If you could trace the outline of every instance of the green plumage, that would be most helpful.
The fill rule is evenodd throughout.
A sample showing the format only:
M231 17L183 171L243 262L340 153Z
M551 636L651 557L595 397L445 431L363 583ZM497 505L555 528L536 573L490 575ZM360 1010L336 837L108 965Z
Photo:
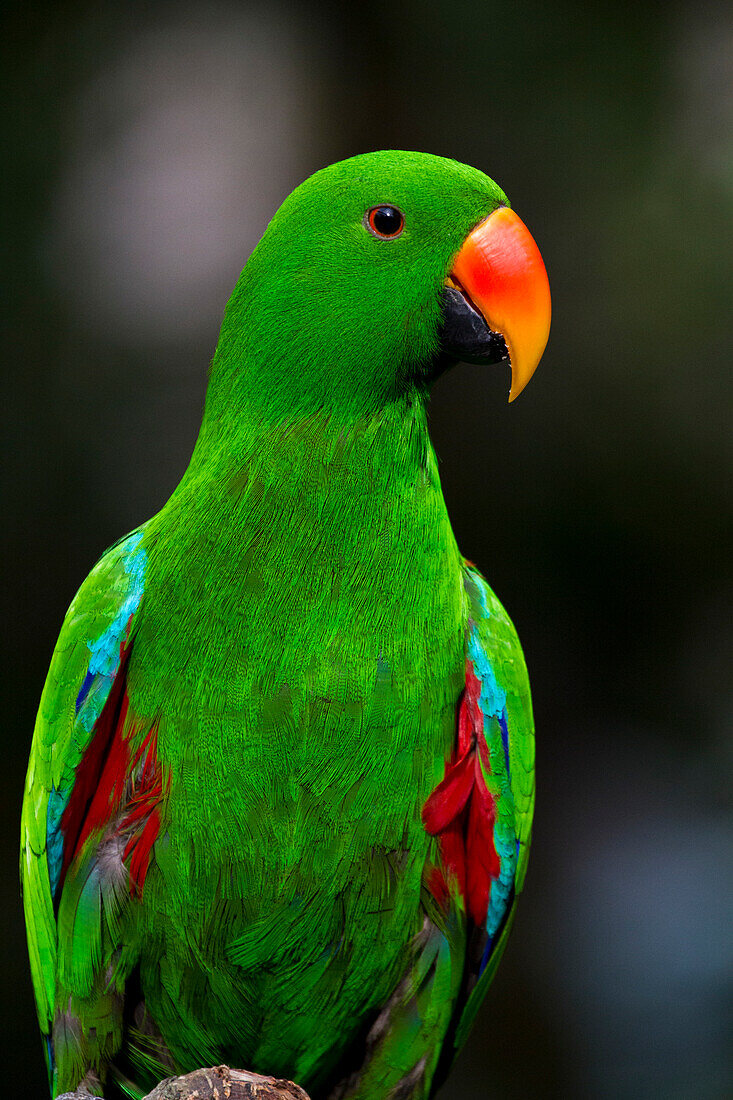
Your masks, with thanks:
M134 537L109 550L82 586L64 623L38 713L23 811L22 870L31 959L41 1027L51 1041L53 1094L99 1076L108 1094L140 1095L162 1075L223 1062L293 1078L319 1097L428 1096L438 1060L447 1068L465 1033L504 945L512 894L491 959L471 996L477 940L454 882L445 905L427 887L427 869L440 863L439 845L423 825L422 810L453 752L471 628L506 701L510 753L501 788L501 732L490 746L498 825L520 842L516 889L523 879L533 800L533 742L528 686L519 644L504 611L475 573L468 574L453 537L426 428L425 400L438 343L441 285L467 232L506 198L485 175L442 158L397 152L371 154L332 166L305 182L282 206L247 264L228 305L212 370L201 433L188 470L167 504ZM405 211L405 232L395 241L378 241L363 228L364 210L387 201ZM99 763L106 795L82 797L80 763L107 722L114 731ZM52 878L74 814L95 826L81 836L52 898ZM134 863L152 836L138 807L158 822L140 890L134 889ZM101 711L116 681L128 702ZM110 647L105 674L93 646L100 638Z

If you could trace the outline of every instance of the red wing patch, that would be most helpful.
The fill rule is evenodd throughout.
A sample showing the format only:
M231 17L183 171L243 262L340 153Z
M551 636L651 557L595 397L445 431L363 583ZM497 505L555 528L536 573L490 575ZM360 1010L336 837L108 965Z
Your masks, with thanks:
M131 894L141 896L150 860L151 849L159 833L160 821L159 805L167 789L157 754L157 723L153 725L135 752L133 746L140 733L140 723L130 721L126 686L127 670L133 645L122 642L119 669L94 729L92 738L77 768L72 792L61 819L61 828L64 840L61 876L62 882L72 862L92 835L118 818L116 833L127 838L123 859L128 860Z
M493 833L496 816L495 800L486 784L484 773L491 772L488 748L484 735L483 718L479 703L481 682L475 674L471 661L466 661L466 687L459 706L457 747L446 767L444 778L424 803L422 818L426 831L439 839L441 860L448 874L453 877L465 900L467 912L478 926L486 922L492 881L500 872L500 861L495 847Z
M140 747L133 762L132 789L126 804L127 812L118 828L121 833L131 832L124 851L123 860L129 858L130 892L141 898L150 859L151 851L159 832L160 824L159 804L163 797L163 779L162 770L157 754L157 724L151 728Z
M102 710L95 724L92 738L77 767L72 791L61 819L61 830L64 838L61 882L65 879L70 864L91 834L110 819L122 799L129 766L129 748L121 733L127 717L126 674L132 646L122 643L120 651L120 662L118 670Z

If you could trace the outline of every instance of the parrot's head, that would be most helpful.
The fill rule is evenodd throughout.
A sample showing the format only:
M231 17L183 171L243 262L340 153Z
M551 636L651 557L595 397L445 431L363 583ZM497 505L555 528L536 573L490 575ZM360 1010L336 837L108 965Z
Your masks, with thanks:
M482 172L446 158L414 152L382 151L353 157L317 172L297 188L280 207L246 265L227 308L212 374L212 385L219 374L244 387L248 397L276 411L376 407L408 391L423 392L444 367L460 359L486 363L509 362L512 373L510 401L518 395L532 376L547 342L550 322L550 296L546 272L535 242L499 187Z

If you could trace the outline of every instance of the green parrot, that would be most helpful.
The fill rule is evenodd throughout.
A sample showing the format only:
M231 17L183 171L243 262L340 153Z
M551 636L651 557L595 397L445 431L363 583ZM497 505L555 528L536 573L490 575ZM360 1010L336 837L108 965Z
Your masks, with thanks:
M80 1087L111 1097L141 1097L162 1078L219 1062L295 1080L317 1100L433 1097L464 1041L503 951L525 874L534 797L534 744L529 685L518 638L505 611L475 566L461 556L452 533L426 423L426 404L432 380L459 359L512 366L511 400L526 385L544 349L550 326L550 291L538 247L498 186L480 171L439 156L384 150L352 158L317 172L288 196L252 253L228 302L211 371L200 435L183 479L158 514L106 551L82 585L63 623L36 719L22 814L21 873L32 975L53 1096Z

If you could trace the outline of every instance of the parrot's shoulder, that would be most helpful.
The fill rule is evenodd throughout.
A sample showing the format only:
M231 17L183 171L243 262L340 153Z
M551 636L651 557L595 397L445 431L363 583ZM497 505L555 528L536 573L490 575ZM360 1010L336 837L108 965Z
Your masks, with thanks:
M56 785L61 777L66 755L70 750L73 759L73 745L83 750L106 700L120 663L120 650L130 633L133 619L141 603L145 582L146 554L142 545L143 531L138 530L120 540L105 552L92 569L74 597L66 614L54 651L40 703L34 734L29 781L33 780L35 773L32 765L37 764L39 777L48 775Z
M508 762L512 789L519 815L531 815L530 797L534 792L534 724L529 679L523 652L516 629L502 604L476 566L464 558L463 577L468 606L466 649L475 673L481 681L484 713L485 718L497 718L506 722L509 758ZM529 834L522 829L522 837Z
M146 554L142 544L144 533L140 528L111 546L94 566L70 604L53 653L36 720L26 781L21 823L21 876L33 982L42 1030L47 1036L53 1015L57 944L56 914L65 858L62 822L73 791L80 763L92 740L95 727L113 690L134 618L142 600L145 581Z
M468 602L469 633L474 633L490 659L495 672L510 686L523 694L528 692L528 677L522 649L517 632L506 610L486 580L475 565L464 558L462 570L464 588Z

